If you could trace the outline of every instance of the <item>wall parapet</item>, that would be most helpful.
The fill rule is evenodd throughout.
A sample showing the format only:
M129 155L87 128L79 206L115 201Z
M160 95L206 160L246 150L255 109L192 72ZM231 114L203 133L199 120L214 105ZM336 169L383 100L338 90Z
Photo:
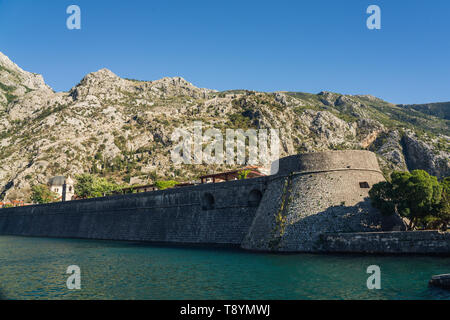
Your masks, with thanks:
M334 169L321 170L305 171L295 171L288 174L284 174L282 175L280 174L271 176L266 180L268 181L272 181L277 179L289 177L294 176L306 175L311 174L330 173L335 172L356 171L367 172L373 172L381 174L383 174L384 173L380 170L375 169L359 168L338 168Z
M279 159L278 163L279 169L278 174L283 175L295 172L318 171L325 172L343 168L348 169L369 170L380 171L376 155L372 152L364 150L343 150L339 151L328 151L298 154Z
M33 214L35 212L45 209L54 211L59 209L63 211L76 205L90 205L95 208L96 205L113 201L121 202L133 200L140 201L139 199L145 199L149 197L153 198L164 197L168 197L179 194L196 193L206 192L213 193L217 191L236 189L249 187L248 188L254 187L263 190L268 179L268 177L266 176L256 178L239 180L228 181L225 183L219 183L201 184L193 186L187 186L180 188L171 188L163 190L158 190L139 193L114 195L94 198L81 199L62 202L55 202L43 204L35 204L18 207L4 208L0 209L0 216L5 215L21 213ZM172 204L168 207L183 206L194 206L199 204L199 201L193 201L189 198L189 202L184 204ZM236 207L234 206L223 206L226 207ZM240 205L237 207L241 207L244 205ZM156 207L161 208L161 206Z

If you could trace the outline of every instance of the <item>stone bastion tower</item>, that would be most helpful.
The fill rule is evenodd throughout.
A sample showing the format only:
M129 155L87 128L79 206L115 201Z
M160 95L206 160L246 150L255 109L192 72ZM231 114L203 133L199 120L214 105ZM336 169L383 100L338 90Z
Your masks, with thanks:
M368 193L372 185L385 180L377 161L376 155L372 152L359 150L348 150L346 151L331 151L300 154L280 159L278 163L279 170L277 174L268 177L267 187L259 206L252 224L242 244L242 248L252 250L291 252L320 252L321 240L322 233L379 231L385 229L386 220L379 212L371 206Z

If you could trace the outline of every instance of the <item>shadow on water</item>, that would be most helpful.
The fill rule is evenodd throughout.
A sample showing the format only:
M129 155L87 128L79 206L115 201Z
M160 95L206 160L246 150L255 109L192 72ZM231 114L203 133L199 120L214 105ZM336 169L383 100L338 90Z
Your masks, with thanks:
M6 296L4 295L2 290L0 287L0 300L7 300Z

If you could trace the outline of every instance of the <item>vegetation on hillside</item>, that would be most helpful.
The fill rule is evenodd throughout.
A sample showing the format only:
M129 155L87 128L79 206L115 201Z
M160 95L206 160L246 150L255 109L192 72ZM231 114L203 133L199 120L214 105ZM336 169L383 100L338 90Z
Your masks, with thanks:
M247 179L248 175L251 171L252 170L241 170L238 174L238 179L241 180Z
M443 119L450 120L450 102L444 102L440 103L419 104L407 105L398 105L401 107L411 110L415 110L422 113L432 115Z
M329 111L335 114L342 119L350 122L357 120L359 111L365 112L368 117L381 123L388 128L405 130L407 128L427 132L433 135L440 134L444 134L450 137L450 122L449 107L450 103L446 103L423 105L410 105L412 106L395 105L374 97L366 96L350 96L353 103L357 103L353 107L349 107L344 103L338 101L344 97L349 97L336 93L328 93L332 101L326 101L321 94L314 94L298 92L288 92L287 94L295 99L299 99L306 103L306 106L302 106L297 110L302 110L307 108L318 111L323 110Z
M40 185L36 185L32 187L31 195L30 200L31 198L32 203L41 204L49 203L57 201L59 195L55 193L50 190L48 186L42 184Z
M75 193L78 197L83 199L101 197L111 195L115 191L119 190L121 187L120 185L112 181L105 178L99 177L89 174L82 174L77 176L76 175Z
M0 65L0 146L0 166L4 170L0 180L0 199L29 199L31 186L58 175L71 176L88 173L115 185L128 184L133 180L146 184L162 180L192 181L205 174L239 169L240 165L221 164L211 165L206 164L194 165L175 164L169 159L174 146L171 135L177 127L192 132L194 121L202 121L204 131L215 127L225 135L227 129L278 129L281 142L280 157L302 152L349 149L370 149L377 153L382 169L389 173L393 170L407 170L407 163L417 163L414 168L427 169L430 173L447 177L449 169L445 158L450 150L450 122L442 113L446 106L416 107L397 106L372 96L359 96L325 92L314 94L298 92L259 92L247 90L232 90L220 92L198 88L179 77L150 81L125 80L105 69L89 74L69 92L53 92L41 78L20 69L9 69L7 63ZM111 191L108 186L96 192L102 195ZM420 158L425 160L412 162L410 158ZM406 136L412 136L413 141L402 139ZM35 84L29 89L25 84Z
M167 181L157 181L156 180L155 185L158 189L159 190L163 190L171 188L178 184L178 182L177 181L169 180Z

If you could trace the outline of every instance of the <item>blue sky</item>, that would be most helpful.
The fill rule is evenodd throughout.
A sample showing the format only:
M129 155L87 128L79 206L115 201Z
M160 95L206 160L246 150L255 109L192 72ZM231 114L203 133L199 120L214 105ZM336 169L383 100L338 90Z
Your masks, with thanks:
M123 77L145 80L153 80L168 76L181 76L198 86L221 90L240 88L265 91L287 90L317 93L323 90L352 94L372 94L394 103L420 103L450 100L450 0L418 1L414 0L376 1L349 0L341 1L322 0L296 1L231 0L225 1L132 0L127 1L85 0L19 0L0 0L0 50L25 70L42 74L49 85L57 91L67 90L77 84L85 74L105 67ZM72 3L81 7L82 30L70 30L66 29L66 8ZM379 5L382 15L381 30L369 30L366 26L366 8L372 4Z

